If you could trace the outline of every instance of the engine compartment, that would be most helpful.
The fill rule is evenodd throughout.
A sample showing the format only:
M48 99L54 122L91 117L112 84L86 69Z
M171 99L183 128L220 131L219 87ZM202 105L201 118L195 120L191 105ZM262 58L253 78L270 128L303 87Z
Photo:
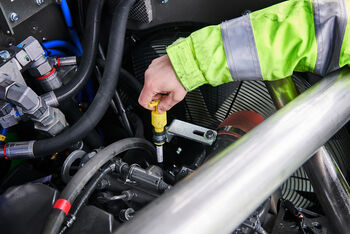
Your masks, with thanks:
M166 47L178 39L204 26L221 22L279 2L275 1L252 1L238 2L222 0L218 2L204 1L147 0L125 1L67 1L41 0L31 1L18 0L1 3L0 40L0 102L1 146L0 153L0 229L7 233L116 233L123 224L131 221L142 209L167 192L227 147L235 142L274 113L276 109L265 83L260 81L230 83L217 87L203 86L189 93L184 100L167 113L167 126L164 133L163 160L157 158L154 132L150 112L139 106L137 100L143 85L144 73L153 59L165 54ZM306 172L301 167L245 221L231 233L329 233L329 222L319 202ZM348 127L344 127L325 145L340 167L346 179L349 179L350 168ZM293 80L301 92L320 79L310 74L294 74Z

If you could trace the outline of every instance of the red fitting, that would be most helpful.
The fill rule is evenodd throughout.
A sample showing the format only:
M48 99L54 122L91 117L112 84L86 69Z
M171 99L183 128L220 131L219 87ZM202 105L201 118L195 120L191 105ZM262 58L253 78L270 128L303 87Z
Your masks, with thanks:
M40 77L38 77L35 79L41 80L46 78L50 76L55 72L55 68L53 67L51 71L45 75Z

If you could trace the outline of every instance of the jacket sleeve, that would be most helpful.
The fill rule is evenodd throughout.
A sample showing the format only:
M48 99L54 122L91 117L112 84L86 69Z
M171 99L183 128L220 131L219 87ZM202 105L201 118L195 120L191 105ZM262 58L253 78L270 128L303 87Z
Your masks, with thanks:
M177 41L166 49L177 76L185 88L190 91L203 84L218 85L234 80L275 80L284 78L292 75L293 71L304 72L313 72L322 76L341 67L350 64L350 30L347 15L350 4L350 0L290 0L232 20L224 22L220 25L206 27L193 33L188 38Z

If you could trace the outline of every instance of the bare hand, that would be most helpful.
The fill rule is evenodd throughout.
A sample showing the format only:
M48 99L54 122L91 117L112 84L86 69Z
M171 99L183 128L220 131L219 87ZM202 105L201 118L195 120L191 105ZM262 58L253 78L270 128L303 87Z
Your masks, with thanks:
M168 56L169 55L164 55L164 56L154 59L148 68L145 72L144 86L142 90L138 100L139 104L145 108L151 110L155 109L148 106L151 101L161 99L159 105L158 103L157 111L161 113L170 109L176 104L182 100L183 100L187 92L177 78Z

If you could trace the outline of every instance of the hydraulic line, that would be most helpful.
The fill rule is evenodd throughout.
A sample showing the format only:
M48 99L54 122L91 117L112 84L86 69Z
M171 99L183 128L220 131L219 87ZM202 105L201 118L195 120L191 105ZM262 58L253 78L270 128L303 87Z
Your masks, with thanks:
M77 201L73 208L71 213L70 216L71 222L70 220L71 225L72 225L76 218L76 217L80 210L89 198L94 191L97 185L106 175L112 171L111 167L106 167L102 172L98 172L91 180L87 185L83 192L77 199ZM68 227L68 225L65 225L60 232L60 234L64 233Z
M81 61L79 65L78 70L74 75L68 84L54 91L58 101L61 102L67 99L71 98L78 93L81 88L83 88L87 81L90 77L94 68L96 56L100 27L100 23L102 8L104 4L104 0L98 1L90 1L89 4L87 14L83 46L84 56L81 57ZM113 40L110 44L114 44Z
M80 120L71 127L55 137L34 142L33 149L34 157L42 156L62 150L71 144L82 139L89 132L96 126L103 116L109 105L117 85L121 62L123 53L124 41L127 19L128 21L128 14L135 0L124 0L115 8L113 16L106 63L102 81L100 86L93 101Z
M105 148L99 152L84 165L73 177L64 189L57 200L55 204L59 201L64 201L70 208L70 204L73 204L75 200L89 180L91 179L102 166L117 155L129 150L136 149L143 149L154 156L155 150L152 144L146 140L141 138L126 138L110 145ZM48 218L48 220L42 232L44 234L54 234L58 233L63 222L66 214L69 210L65 212L61 209L53 208Z
M48 49L59 48L64 48L72 52L74 55L79 56L80 56L80 54L79 50L70 43L66 41L58 40L53 40L51 41L47 41L42 43L44 47Z

